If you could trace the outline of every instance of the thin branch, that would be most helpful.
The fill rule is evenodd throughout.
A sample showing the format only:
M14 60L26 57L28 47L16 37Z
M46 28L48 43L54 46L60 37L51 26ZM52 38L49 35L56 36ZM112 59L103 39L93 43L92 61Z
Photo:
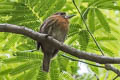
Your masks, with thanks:
M104 66L101 66L89 63L84 61L79 61L81 60L74 59L70 57L65 55L60 55L62 56L69 59L73 61L77 61L83 63L96 67L105 68Z
M119 77L120 75L120 70L116 68L111 65L107 64L105 64L105 66L106 70L110 70L117 74L118 74Z
M95 43L98 48L102 54L103 56L104 54L104 53L99 45L94 37L89 29L89 28L86 23L84 18L81 13L81 12L77 6L74 0L72 0L74 5L76 8L82 19L84 24L85 24L85 26L87 30L91 36Z
M104 80L107 80L109 73L109 71L107 70Z
M119 76L118 75L114 77L113 80L117 79Z
M94 74L97 80L100 80L99 77L95 74Z

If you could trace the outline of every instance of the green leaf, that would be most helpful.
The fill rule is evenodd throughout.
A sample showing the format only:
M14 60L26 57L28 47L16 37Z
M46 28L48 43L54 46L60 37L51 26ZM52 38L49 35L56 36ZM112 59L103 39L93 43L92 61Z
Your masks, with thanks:
M65 41L65 43L70 44L74 43L77 39L78 37L78 35L74 35L70 37ZM77 31L77 33L78 33L78 32Z
M114 5L114 1L115 2L119 0L97 0L96 5L95 3L96 6L105 5Z
M9 74L12 70L12 68L7 69L2 71L0 71L0 75L4 75Z
M101 44L102 45L100 45L102 50L107 54L113 57L115 53L110 49ZM95 44L91 44L90 43L89 48L96 51L100 51L99 50L96 46Z
M67 0L54 0L53 4L44 15L43 17L43 21L44 20L49 16L54 13L60 10L60 8L61 10L64 5L65 5L66 1Z
M96 74L100 73L99 72L99 71L98 67L96 67L89 65L90 69ZM92 64L93 64L93 63L92 62ZM96 66L96 63L95 64Z
M94 33L95 29L95 17L94 8L91 8L88 15L88 22L89 28L92 33Z
M85 9L82 15L85 20L87 19L88 11L89 13L90 8L89 7Z
M79 24L70 24L69 29L70 27L68 37L71 36L72 36L80 31L78 30L81 29L81 25Z
M47 80L48 78L48 73L43 71L41 66L40 64L39 74L38 72L37 80Z
M110 32L110 28L109 25L101 11L97 9L95 9L96 15L98 19L103 27L107 32Z
M19 38L18 39L19 36L14 35L10 35L8 39L10 40L7 40L4 46L3 45L3 50L9 50L12 46L13 48L16 42Z
M89 40L89 35L87 31L85 30L83 30L79 32L79 39L78 37L79 45L80 43L81 47L80 46L81 50L86 50Z
M14 79L16 80L24 80L25 74L23 74L25 73L21 74Z
M113 57L115 53L110 49L104 46L101 46L102 50L104 50L104 52L110 56L112 56Z
M64 56L61 56L60 52L57 57L58 62L60 67L60 71L64 71L62 70L66 71L66 69L69 63L69 60L68 59L63 57ZM60 54L60 55L59 56L59 54ZM64 63L63 64L63 62L64 62Z
M5 40L5 38L6 40L9 35L8 33L0 33L0 40L2 44L2 40L4 43Z
M13 55L14 55L21 58L26 59L42 59L43 55L42 56L41 52L35 52L37 51L33 52L29 52L32 50L29 51L29 50L25 51L18 51L13 53Z
M96 40L99 41L111 41L116 40L118 39L113 36L109 36L109 37L104 36L102 37L96 37Z
M37 68L34 68L32 69L28 72L26 74L24 78L24 80L33 80L36 75L37 71Z
M29 62L31 61L24 63L26 64L23 64L13 69L10 73L11 75L15 75L25 71L31 68L38 66L38 64L42 63L38 60L37 61L33 61Z
M26 3L25 5L25 3L17 2L3 2L5 3L0 3L1 7L0 5L0 14L2 15L6 15L11 16L10 19L8 19L7 23L20 25L24 26L28 26L28 27L32 28L38 27L40 24L39 18L40 19L36 14L35 16L36 13L30 8L31 6ZM31 22L31 25L26 24L29 23L30 24ZM35 26L36 25L37 23L37 26ZM32 26L34 25L34 27Z
M98 6L98 8L106 9L115 10L120 10L120 6L109 5L106 5L102 6Z
M61 72L60 75L60 80L74 80L74 79L70 73L66 72Z
M72 75L76 74L79 68L78 66L78 62L75 62L73 61L69 63L71 69L71 73Z
M58 63L56 59L52 60L50 68L50 74L51 80L59 80L59 75L60 71Z
M10 64L21 62L25 62L26 60L20 57L17 57L13 58L9 58L1 60L4 61L2 62L7 64L12 63Z

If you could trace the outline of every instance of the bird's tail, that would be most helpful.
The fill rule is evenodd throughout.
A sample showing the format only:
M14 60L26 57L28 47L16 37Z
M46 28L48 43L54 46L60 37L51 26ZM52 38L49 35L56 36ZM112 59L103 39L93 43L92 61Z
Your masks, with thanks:
M48 72L49 72L50 58L51 60L50 56L44 54L43 63L43 71Z

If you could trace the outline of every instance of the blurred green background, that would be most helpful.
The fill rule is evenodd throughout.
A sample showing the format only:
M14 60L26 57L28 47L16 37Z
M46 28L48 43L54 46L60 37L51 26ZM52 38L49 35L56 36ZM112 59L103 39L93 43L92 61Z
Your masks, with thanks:
M95 76L98 76L100 80L109 80L113 79L116 75L114 72L103 69L85 64L72 61L60 55L64 54L71 57L76 59L78 59L61 51L59 53L52 61L50 67L50 72L48 73L42 72L41 67L43 55L41 51L29 52L29 50L32 50L36 48L36 42L33 40L25 36L16 34L0 32L0 80L97 80ZM0 0L0 23L6 23L13 24L30 28L36 31L38 31L40 27L40 26L46 18L56 12L60 12L62 11L67 13L68 14L75 14L76 16L70 20L70 24L68 36L66 40L65 39L65 44L80 50L101 55L101 54L95 44L85 27L83 22L80 16L72 2L72 0ZM120 56L120 0L75 0L75 1L83 16L90 30L96 39L102 49L105 53L105 56L118 57ZM120 65L115 64L117 65L112 65L115 67L119 69L120 69ZM96 63L84 60L82 60L93 64L97 64ZM120 78L115 79L120 80Z

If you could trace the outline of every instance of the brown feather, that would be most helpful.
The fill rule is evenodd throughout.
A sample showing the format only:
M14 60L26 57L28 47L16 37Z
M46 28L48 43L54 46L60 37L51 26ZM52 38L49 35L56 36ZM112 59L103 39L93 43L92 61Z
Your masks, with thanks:
M61 42L64 42L66 36L68 31L69 22L68 19L67 19L62 16L58 15L60 13L56 13L58 14L55 14L47 18L41 26L40 29L40 33L44 33L50 35L56 39ZM37 43L37 49L39 49L41 45L42 52L44 53L43 64L43 70L47 72L49 71L49 66L51 58L55 56L58 52L58 48L57 50L53 45L52 47L52 44L45 42L42 43L38 42Z

